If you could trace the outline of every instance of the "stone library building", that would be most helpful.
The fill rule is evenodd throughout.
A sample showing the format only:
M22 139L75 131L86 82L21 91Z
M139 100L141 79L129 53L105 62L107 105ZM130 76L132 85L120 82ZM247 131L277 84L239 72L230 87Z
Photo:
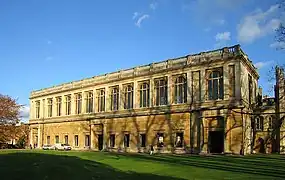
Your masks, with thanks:
M239 44L234 46L185 56L109 73L34 91L30 93L30 144L40 148L45 144L67 143L75 150L85 150L123 152L148 152L152 144L156 152L165 153L218 153L247 154L252 153L253 133L250 113L254 113L251 105L256 102L259 91L258 84L259 75L252 62L242 50Z

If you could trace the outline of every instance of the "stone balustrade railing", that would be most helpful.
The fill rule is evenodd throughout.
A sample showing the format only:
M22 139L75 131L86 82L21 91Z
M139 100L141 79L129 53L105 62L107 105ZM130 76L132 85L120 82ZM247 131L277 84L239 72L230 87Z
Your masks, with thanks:
M234 45L236 46L222 48L217 50L202 52L198 54L189 55L182 57L168 60L147 65L139 66L133 68L105 74L92 77L59 85L34 91L31 92L31 98L40 96L46 94L54 93L62 91L74 89L107 82L109 81L116 80L123 78L128 78L137 76L141 76L158 71L174 68L184 67L188 65L191 66L207 61L213 60L220 59L224 57L230 57L239 55L243 55L247 60L247 55L241 50L240 45Z

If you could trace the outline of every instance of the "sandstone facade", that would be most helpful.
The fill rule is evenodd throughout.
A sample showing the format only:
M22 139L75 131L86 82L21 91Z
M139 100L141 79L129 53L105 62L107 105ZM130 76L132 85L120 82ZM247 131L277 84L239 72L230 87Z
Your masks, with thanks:
M152 64L72 82L32 92L30 98L31 109L30 116L30 143L40 147L44 144L67 143L71 145L73 149L84 149L135 152L147 152L152 144L158 152L189 153L229 153L244 154L251 153L253 140L252 136L251 117L247 114L253 111L251 104L256 102L258 73L246 54L237 45L216 50L182 57Z

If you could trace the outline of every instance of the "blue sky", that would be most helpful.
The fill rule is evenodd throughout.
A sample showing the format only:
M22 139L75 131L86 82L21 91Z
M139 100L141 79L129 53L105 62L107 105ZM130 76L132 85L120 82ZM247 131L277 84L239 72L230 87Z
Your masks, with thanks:
M276 47L285 47L282 43L274 43L274 30L282 19L275 4L274 0L151 0L123 0L119 1L111 0L29 0L0 0L0 51L1 69L0 74L1 80L0 93L9 95L18 99L19 103L27 105L23 110L23 115L28 116L29 96L31 91L59 84L65 82L76 80L122 69L190 54L240 43L242 48L259 69L260 77L259 83L264 89L265 93L269 93L271 85L268 83L269 69L277 63L282 64L285 51L277 51Z

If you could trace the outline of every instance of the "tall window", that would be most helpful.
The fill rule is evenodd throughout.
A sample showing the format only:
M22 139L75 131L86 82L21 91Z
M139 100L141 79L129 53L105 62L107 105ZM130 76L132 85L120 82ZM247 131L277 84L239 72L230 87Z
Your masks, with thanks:
M75 93L76 107L76 114L81 114L82 110L82 93L77 93L76 95Z
M68 135L65 135L65 144L68 144Z
M36 118L40 118L40 101L36 101Z
M129 84L130 85L126 85L124 88L124 109L132 109L133 107L133 86Z
M115 134L110 134L110 147L115 147Z
M48 117L52 117L53 101L52 98L49 98L48 101Z
M85 135L85 145L86 147L90 146L90 135Z
M149 83L147 82L143 82L140 86L140 107L149 107L150 95Z
M55 143L59 143L59 136L57 134L55 137Z
M98 108L98 112L104 112L105 110L105 89L101 89L97 90L97 100Z
M75 135L74 138L74 144L76 147L79 146L78 135Z
M252 102L253 90L253 81L251 76L249 74L248 77L248 82L249 94L249 98L248 96L249 100L249 104L250 106Z
M90 113L93 112L93 91L88 91L90 92L86 92L86 113Z
M213 70L208 70L208 99L211 100L223 99L224 93L223 76L223 70L222 68L218 68Z
M167 80L166 78L163 78L155 80L155 84L156 106L165 105L167 105L167 92L168 94L167 87Z
M61 97L57 97L56 100L57 116L61 116L61 110L62 102L62 98Z
M129 147L130 141L130 134L125 134L124 137L124 147Z
M66 95L65 98L65 109L66 115L70 115L71 113L71 95Z
M255 126L257 131L263 131L263 119L260 117L256 117L255 120Z
M113 87L111 89L111 110L114 111L119 109L119 87L117 86Z
M140 134L140 143L141 147L146 147L146 134Z
M175 81L174 97L175 103L176 104L186 103L187 101L187 80L185 76L184 75L180 75L182 76L177 77Z
M50 145L50 136L47 136L47 144Z

